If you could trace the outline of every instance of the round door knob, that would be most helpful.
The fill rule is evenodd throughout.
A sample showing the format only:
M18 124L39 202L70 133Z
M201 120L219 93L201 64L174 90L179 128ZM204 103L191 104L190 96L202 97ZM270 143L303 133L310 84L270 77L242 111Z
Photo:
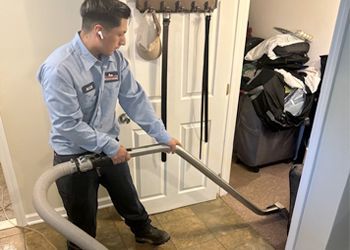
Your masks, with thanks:
M130 118L125 114L127 113L122 113L124 114L121 114L118 118L119 123L122 124L129 124L130 122Z

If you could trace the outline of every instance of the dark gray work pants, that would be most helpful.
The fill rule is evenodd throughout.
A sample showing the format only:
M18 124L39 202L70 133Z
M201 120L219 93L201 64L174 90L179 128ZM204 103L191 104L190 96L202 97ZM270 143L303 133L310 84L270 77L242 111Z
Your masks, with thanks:
M93 237L96 237L96 222L98 190L100 184L106 188L116 209L121 216L125 219L125 223L129 226L132 232L142 231L146 226L150 224L150 219L145 209L139 199L130 174L128 163L126 162L120 164L100 167L99 175L96 170L84 172L78 172L71 175L62 177L55 182L67 213L69 221L70 221ZM76 158L83 154L75 155L59 155L55 153L54 158L54 165L68 161L73 158ZM68 242L68 249L78 249L73 244Z

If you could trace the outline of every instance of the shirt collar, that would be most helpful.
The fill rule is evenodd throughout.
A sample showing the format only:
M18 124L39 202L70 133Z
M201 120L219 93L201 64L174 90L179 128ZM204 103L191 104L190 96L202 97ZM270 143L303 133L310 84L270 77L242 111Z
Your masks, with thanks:
M77 32L72 42L74 47L78 49L80 52L81 56L81 60L84 66L85 70L90 70L93 65L97 62L100 61L95 57L91 54L91 53L86 47L82 41L80 37L79 32ZM108 61L111 62L115 62L115 59L112 54L112 56L108 56Z

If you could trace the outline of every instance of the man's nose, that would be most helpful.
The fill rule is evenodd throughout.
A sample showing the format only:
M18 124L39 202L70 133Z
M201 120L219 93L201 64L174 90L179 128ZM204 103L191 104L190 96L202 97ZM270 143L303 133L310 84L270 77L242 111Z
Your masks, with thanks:
M123 47L126 43L126 39L124 35L120 41L120 43Z

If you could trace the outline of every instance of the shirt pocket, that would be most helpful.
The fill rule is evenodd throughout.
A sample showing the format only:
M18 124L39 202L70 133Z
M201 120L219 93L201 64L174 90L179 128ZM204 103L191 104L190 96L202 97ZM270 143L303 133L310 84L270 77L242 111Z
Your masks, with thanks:
M97 98L97 91L94 82L92 82L88 84L81 87L80 91L78 93L78 98L80 106L83 112L87 112L93 110L96 104Z
M105 82L105 87L104 96L107 97L115 97L115 99L118 95L120 86L120 81L119 80L115 81Z

